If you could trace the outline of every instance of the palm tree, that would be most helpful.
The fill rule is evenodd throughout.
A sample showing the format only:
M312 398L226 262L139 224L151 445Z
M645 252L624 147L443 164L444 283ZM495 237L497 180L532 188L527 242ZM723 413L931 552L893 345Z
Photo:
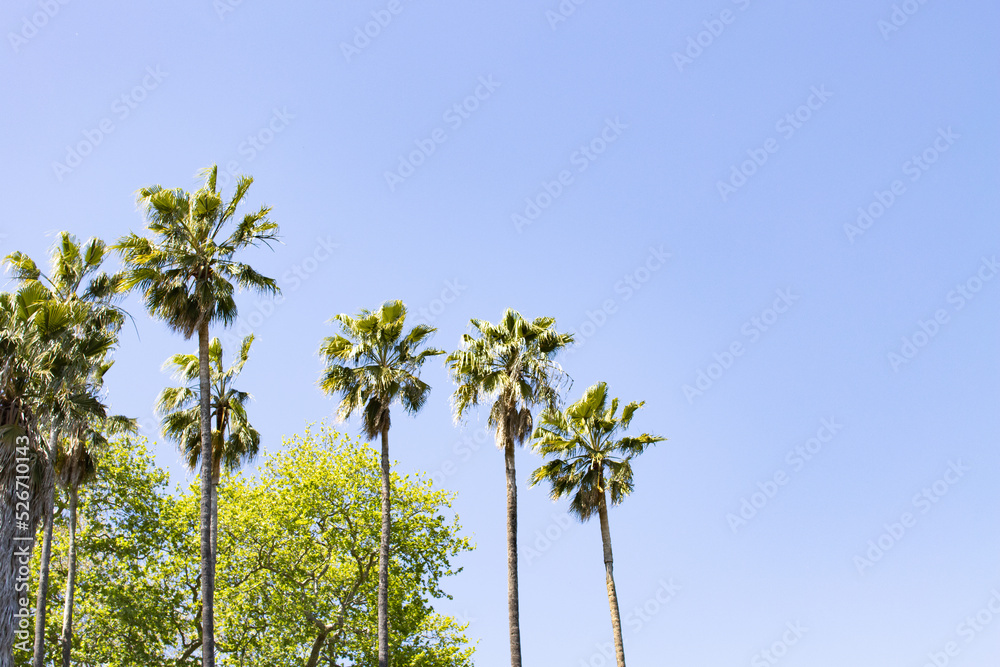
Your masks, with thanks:
M199 346L200 433L203 451L211 451L210 374L209 351L210 325L216 321L228 327L237 316L233 285L271 294L279 291L275 281L234 258L238 252L277 240L278 226L267 218L270 209L266 206L235 221L236 212L253 181L250 176L240 176L233 197L226 203L216 188L217 165L204 170L205 185L193 194L179 189L167 190L158 185L139 189L137 200L144 207L152 239L131 233L119 240L115 247L121 254L125 265L125 289L140 288L147 310L188 339L197 333ZM202 457L200 476L201 493L200 510L202 621L202 664L207 667L215 666L214 616L215 562L211 544L212 457ZM227 237L222 234L231 222L236 226Z
M327 337L321 342L320 353L327 364L318 384L326 394L340 393L341 399L337 412L340 419L346 419L356 413L361 415L363 432L369 441L381 434L381 537L379 558L378 609L378 628L377 633L379 667L388 667L388 576L391 518L389 446L390 410L392 403L399 402L407 413L416 414L425 403L431 387L418 378L419 371L426 359L445 352L432 348L417 350L437 329L424 325L417 325L404 335L406 309L402 301L388 301L376 311L363 310L355 317L340 313L333 318L341 326L341 335Z
M93 479L97 471L95 457L109 445L105 434L137 433L136 421L115 415L101 421L100 430L88 421L77 422L70 428L68 449L61 454L56 464L57 479L67 491L69 499L68 567L64 600L63 621L60 642L62 649L62 667L70 667L72 644L73 611L77 565L77 548L76 543L78 496L80 486ZM106 364L101 374L109 368L111 364Z
M621 415L617 414L619 399L613 398L608 407L606 383L600 382L587 389L582 398L562 411L549 409L543 412L532 437L534 447L542 454L553 459L533 472L530 485L546 480L551 484L551 498L571 496L570 511L582 521L588 520L596 511L600 520L607 587L618 667L625 667L619 608L613 574L613 560L607 509L607 496L615 506L633 491L632 458L642 453L648 446L666 439L644 433L638 436L615 439L619 432L628 428L635 413L645 402L631 402L623 408Z
M260 434L248 421L246 406L252 395L232 386L247 360L254 337L250 335L243 339L237 360L227 369L223 367L223 352L220 340L214 337L209 346L211 388L210 411L214 425L212 433L212 555L217 559L218 513L218 488L222 468L231 471L253 460L259 451ZM156 411L162 415L163 434L179 446L191 471L196 470L201 457L199 380L200 374L199 357L193 354L177 354L169 358L163 368L173 368L173 378L187 382L186 386L165 388L157 398Z
M13 278L25 284L35 281L44 283L52 298L70 306L81 305L88 309L86 321L78 323L74 328L77 337L67 337L69 342L78 346L81 352L75 363L63 368L49 388L50 392L44 402L43 421L48 421L48 462L55 462L59 453L60 429L69 420L101 415L94 405L85 405L71 415L67 411L78 407L61 399L67 396L87 396L92 390L86 386L95 372L100 372L102 360L85 352L94 341L87 335L96 333L100 340L110 333L116 340L126 314L113 303L119 295L118 277L98 272L107 254L107 246L101 239L92 238L82 245L72 233L59 232L50 260L50 275L44 274L30 257L21 252L14 252L4 259L13 270ZM44 659L44 646L53 524L54 485L50 485L44 502L43 515L44 528L36 606L33 667L42 667Z
M495 432L496 445L504 452L506 474L507 508L506 522L508 575L508 607L511 659L512 667L521 667L517 559L517 509L515 459L515 445L522 445L532 430L532 408L539 406L555 409L559 400L558 389L568 378L552 357L574 340L572 334L556 333L554 318L537 318L529 322L513 309L507 309L496 325L474 318L470 322L479 335L464 334L460 349L449 355L447 360L453 380L458 386L453 395L454 408L456 420L461 420L471 408L491 400L488 424Z
M35 280L23 283L16 294L0 293L0 484L3 500L0 506L0 593L0 667L12 665L16 613L22 618L24 596L17 593L33 547L38 522L43 519L54 478L49 452L42 441L39 422L49 398L55 397L64 411L90 409L99 414L103 407L93 395L53 390L73 367L90 356L102 356L113 343L113 336L93 337L85 351L74 342L73 328L86 319L89 309L56 300L44 285ZM17 634L30 634L23 627Z

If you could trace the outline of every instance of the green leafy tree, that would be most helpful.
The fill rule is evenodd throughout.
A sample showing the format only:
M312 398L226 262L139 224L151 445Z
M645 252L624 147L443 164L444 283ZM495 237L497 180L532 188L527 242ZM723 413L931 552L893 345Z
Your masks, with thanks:
M233 285L263 293L275 293L279 290L274 280L259 273L248 264L236 260L237 254L253 246L268 245L277 238L278 226L267 218L270 208L263 207L236 220L236 213L253 181L248 175L237 180L234 196L226 203L216 188L217 166L205 170L206 184L193 194L179 189L167 190L158 185L139 189L138 201L145 209L151 239L131 233L119 240L115 248L121 253L125 267L124 288L141 290L145 305L151 314L165 321L170 328L189 338L197 333L199 348L200 433L203 451L211 451L211 384L209 350L211 324L217 322L227 327L237 316ZM203 667L215 667L214 619L214 593L215 567L211 536L212 496L212 457L205 456L201 463L200 529L201 533L202 651Z
M238 477L223 485L222 551L220 555L220 599L225 599L226 635L219 640L229 664L281 666L351 665L375 667L381 657L371 640L377 628L379 594L375 569L381 549L381 478L376 450L323 426L286 440L281 452L267 456L255 482ZM470 547L455 518L450 520L450 495L433 489L429 480L393 476L392 550L389 570L395 588L390 607L390 656L394 666L470 667L472 654L456 621L433 612L432 599L443 597L442 580L456 572L448 561Z
M324 665L377 666L377 653L371 641L377 625L377 583L375 575L380 539L380 478L376 451L325 426L286 440L280 451L267 457L256 479L235 475L222 483L218 594L220 613L219 664L245 667ZM200 494L197 484L170 495L166 473L155 467L143 438L113 437L98 461L94 481L81 488L78 545L80 561L73 656L76 665L127 667L193 667L200 664L200 573L198 569ZM457 621L434 612L434 600L444 597L443 581L456 572L449 561L471 548L450 510L450 494L433 489L428 480L394 476L393 556L390 568L396 591L391 608L393 664L409 667L471 667L472 652ZM56 516L50 605L60 604L68 569L68 517L62 502ZM58 645L47 642L46 665L59 660ZM46 635L56 639L60 631L57 619L50 619Z
M625 662L618 602L613 573L613 558L607 507L609 496L611 504L620 504L634 489L631 461L649 446L666 438L644 433L638 436L618 437L620 433L628 428L636 411L643 406L645 402L630 402L618 413L619 399L613 398L608 405L607 384L601 381L587 389L582 398L562 411L547 409L540 415L540 423L532 435L533 445L544 456L552 459L532 473L531 485L546 481L550 484L552 499L570 496L570 511L583 522L597 513L600 522L607 587L618 667L625 667Z
M213 553L217 556L218 512L218 487L222 469L232 471L253 460L259 451L260 433L249 423L246 405L252 397L249 393L236 389L233 384L247 361L254 337L250 335L244 338L236 360L228 369L223 366L223 352L220 340L214 337L209 346L211 394L210 414L213 424L212 497L211 542ZM169 358L163 367L173 369L173 378L189 383L184 386L165 388L157 398L156 409L161 415L164 435L179 446L190 470L196 470L201 456L199 379L200 375L199 357L193 354L177 354Z
M112 437L94 462L95 474L79 495L79 523L75 541L79 562L74 606L73 660L78 665L127 667L194 667L201 663L195 654L201 643L199 623L200 597L198 554L198 500L196 488L180 502L168 493L168 475L156 466L144 437ZM72 547L69 527L68 500L61 492L53 548L52 583L48 605L65 605ZM57 664L61 658L59 618L48 619L45 664Z
M521 667L517 559L517 507L515 447L523 444L532 431L532 409L537 406L556 409L559 397L558 390L567 377L553 357L573 340L572 334L557 333L554 318L537 318L530 322L509 308L496 325L475 318L470 322L478 335L464 334L460 348L446 358L456 387L453 397L456 420L462 420L472 408L489 402L488 426L494 430L496 443L505 455L507 518L508 608L511 658L512 667Z
M387 667L389 651L389 615L388 574L390 555L391 513L389 444L390 407L397 402L410 414L416 414L425 403L431 388L419 378L419 370L427 358L445 353L433 348L419 349L436 329L425 325L418 325L404 333L406 309L401 301L385 302L377 311L363 310L355 317L340 313L332 319L341 325L341 334L325 338L319 349L327 365L320 379L320 386L328 394L341 394L338 416L344 420L357 413L361 415L363 433L370 440L381 434L381 544L379 553L378 592L378 622L377 641L380 667Z

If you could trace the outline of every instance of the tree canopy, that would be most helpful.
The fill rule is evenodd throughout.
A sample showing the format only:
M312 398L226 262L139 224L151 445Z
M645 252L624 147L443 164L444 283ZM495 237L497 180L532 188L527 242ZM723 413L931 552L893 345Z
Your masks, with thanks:
M380 515L378 454L363 443L321 425L286 440L281 451L267 454L256 479L239 474L223 476L217 599L219 603L217 653L219 665L375 665L376 577ZM155 466L144 438L114 437L99 462L100 474L80 492L79 560L74 663L89 666L183 667L200 664L198 536L199 490L197 484L169 492L167 474ZM391 642L394 664L427 667L467 667L473 654L457 621L434 611L433 600L445 597L444 580L456 572L450 560L471 547L450 510L451 497L425 479L393 475L394 503L392 581L398 593L390 609L393 630ZM66 571L65 502L58 502L49 604L61 605ZM58 620L49 619L46 663L57 658Z

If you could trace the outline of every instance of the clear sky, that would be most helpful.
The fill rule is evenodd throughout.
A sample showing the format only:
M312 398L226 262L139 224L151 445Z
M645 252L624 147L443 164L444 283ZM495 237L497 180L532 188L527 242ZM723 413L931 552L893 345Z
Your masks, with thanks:
M660 4L562 0L501 3L389 0L348 3L183 0L144 3L10 0L0 11L2 249L43 257L58 229L111 240L144 227L133 192L149 184L197 189L196 171L212 163L255 177L247 202L271 205L285 244L249 258L285 290L280 305L242 295L239 322L226 341L251 330L258 336L241 384L256 397L251 414L269 449L335 409L317 388L319 340L334 332L328 318L397 297L439 329L433 344L454 350L471 317L496 320L505 307L554 318L583 344L561 360L574 380L569 400L600 379L622 400L646 400L633 428L669 437L636 462L636 493L610 515L628 660L635 665L924 666L994 667L1000 652L1000 418L1000 276L997 4L988 2L867 1L791 3L721 0ZM453 425L446 369L435 360L423 374L434 390L419 418L394 415L391 450L403 472L424 471L458 494L454 507L479 548L464 558L440 608L468 619L481 666L508 661L503 462L479 420ZM525 665L599 666L611 636L598 524L565 523L565 507L526 482L539 457L519 451L522 634ZM168 355L196 349L128 300L136 325L126 329L108 385L114 410L139 417L157 440L151 406L169 379L159 368ZM157 460L181 482L186 474L172 446L157 445Z

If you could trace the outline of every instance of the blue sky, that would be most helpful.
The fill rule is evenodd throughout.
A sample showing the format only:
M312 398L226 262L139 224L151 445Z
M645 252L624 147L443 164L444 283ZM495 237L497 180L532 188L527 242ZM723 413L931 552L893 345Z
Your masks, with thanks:
M600 379L623 400L646 400L634 427L670 438L637 461L636 493L610 514L628 660L633 664L867 666L994 665L1000 643L1000 548L998 325L998 59L996 5L982 1L773 3L722 0L651 5L601 2L419 3L407 0L283 5L231 0L149 3L15 2L3 7L1 174L6 214L0 224L2 250L44 256L57 230L112 239L143 228L133 192L149 184L196 189L198 170L212 163L256 178L247 201L271 205L285 244L250 259L285 289L279 305L242 295L240 320L228 340L252 330L258 338L241 382L256 398L251 414L269 449L335 409L314 385L321 366L316 351L332 316L399 297L438 329L434 344L453 350L471 317L495 320L508 305L530 317L549 315L583 342L562 360L573 379L569 400ZM402 471L425 471L458 494L455 508L477 544L440 609L467 618L481 666L507 662L503 463L479 421L453 425L446 370L434 362L424 372L434 391L420 418L395 417L391 450ZM526 664L607 665L600 646L611 639L597 524L565 523L565 507L526 482L539 457L519 451L522 639ZM170 354L195 348L151 319L130 299L137 330L126 331L108 387L115 410L140 417L153 437L152 401L168 380L159 367ZM171 446L158 445L157 460L181 481L184 469Z

